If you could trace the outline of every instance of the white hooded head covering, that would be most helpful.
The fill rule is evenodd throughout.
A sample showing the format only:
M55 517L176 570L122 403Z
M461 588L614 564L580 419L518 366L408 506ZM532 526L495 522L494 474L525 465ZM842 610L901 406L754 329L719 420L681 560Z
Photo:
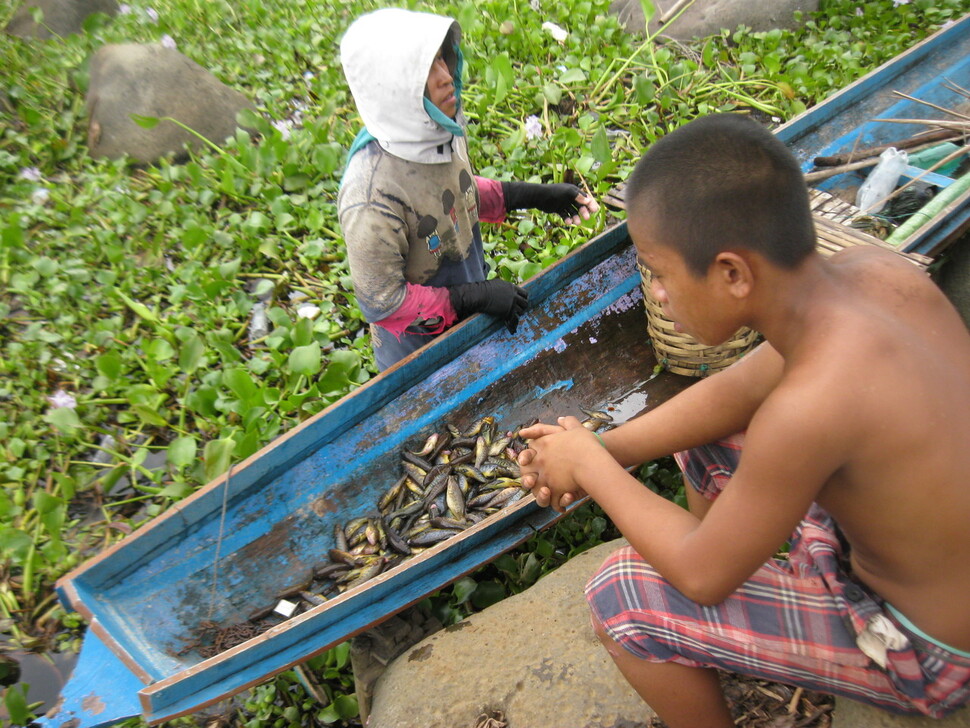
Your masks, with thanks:
M341 40L340 58L346 78L367 132L389 153L407 160L425 163L446 162L451 160L451 142L456 134L462 134L463 118L459 107L457 124L439 114L436 122L425 103L425 90L429 72L437 52L447 40L446 51L453 48L454 54L446 53L446 59L455 76L456 94L460 101L460 26L453 19L438 15L395 8L387 8L363 15L353 22Z

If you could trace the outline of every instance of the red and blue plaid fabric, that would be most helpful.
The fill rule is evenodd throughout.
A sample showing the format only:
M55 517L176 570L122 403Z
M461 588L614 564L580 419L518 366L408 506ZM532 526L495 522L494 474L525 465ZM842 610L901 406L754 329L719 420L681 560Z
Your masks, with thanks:
M816 504L792 536L788 558L770 560L722 604L703 607L682 595L628 546L613 553L585 587L592 613L616 642L641 659L719 669L859 700L895 712L942 717L970 701L970 658L945 649L910 632L884 607L884 601L850 576L846 557L834 520ZM743 434L676 456L690 483L708 498L714 498L729 480L741 454Z

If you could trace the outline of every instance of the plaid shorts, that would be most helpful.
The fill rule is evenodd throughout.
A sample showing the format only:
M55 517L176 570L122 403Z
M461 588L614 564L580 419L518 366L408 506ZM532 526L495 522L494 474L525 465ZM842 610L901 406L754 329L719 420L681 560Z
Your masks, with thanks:
M907 630L874 592L850 577L844 544L831 517L816 504L792 535L788 559L771 559L725 601L715 606L700 606L677 591L629 546L613 553L585 587L592 613L612 638L631 653L645 660L714 668L855 699L897 713L942 717L970 701L970 658L936 645ZM731 477L740 456L743 434L675 456L692 486L713 500Z

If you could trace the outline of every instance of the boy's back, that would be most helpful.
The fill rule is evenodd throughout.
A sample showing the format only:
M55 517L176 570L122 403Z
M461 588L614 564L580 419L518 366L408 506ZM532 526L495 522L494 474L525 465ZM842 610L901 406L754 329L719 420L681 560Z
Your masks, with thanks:
M834 516L851 544L853 570L868 585L929 634L960 649L970 650L970 625L965 604L970 603L970 447L970 338L961 319L939 290L914 265L885 251L853 248L829 260L835 299L808 301L814 309L802 340L786 359L786 373L778 392L795 400L813 398L808 407L822 418L833 439L842 442L849 457L820 492L818 502Z

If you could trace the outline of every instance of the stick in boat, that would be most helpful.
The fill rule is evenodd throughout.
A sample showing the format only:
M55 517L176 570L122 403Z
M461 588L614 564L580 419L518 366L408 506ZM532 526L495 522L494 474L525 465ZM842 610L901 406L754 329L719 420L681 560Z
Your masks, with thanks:
M961 136L961 132L951 129L938 129L894 142L836 155L814 157L813 162L816 167L828 167L841 166L873 157L877 157L885 150L892 147L902 150L912 149L914 147L950 140Z
M897 90L892 93L903 98L929 107L947 114L961 119L970 121L970 116L954 110L945 108L927 101L919 99L904 93Z
M809 184L823 180L844 173L874 166L878 163L880 158L875 156L854 162L826 168L808 173L804 175L805 181ZM939 143L938 141L930 141L911 148L912 151L918 151L935 145ZM966 147L961 147L961 153L968 151ZM954 139L962 136L962 134L957 134L950 139Z

